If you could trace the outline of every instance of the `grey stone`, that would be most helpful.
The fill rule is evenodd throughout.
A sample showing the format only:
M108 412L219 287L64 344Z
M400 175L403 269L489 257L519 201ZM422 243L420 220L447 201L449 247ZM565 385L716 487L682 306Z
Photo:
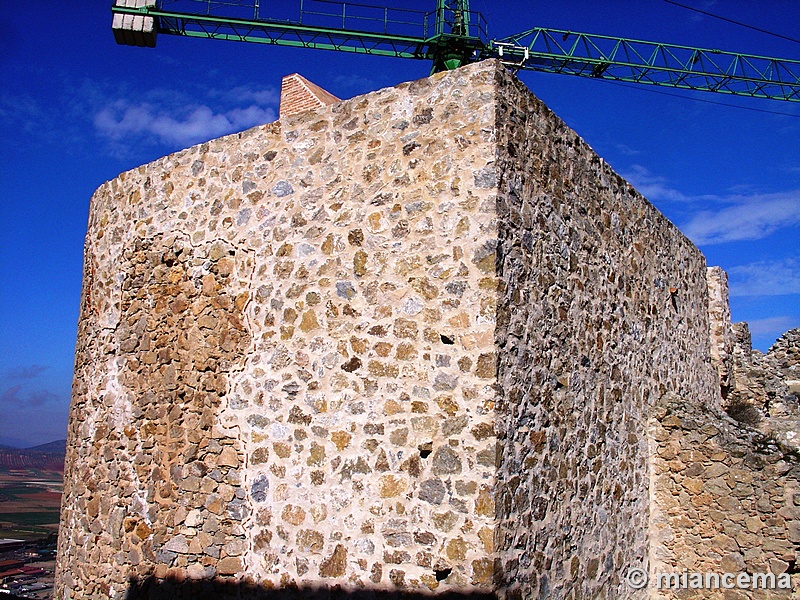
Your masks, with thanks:
M184 535L178 535L169 540L162 548L166 551L184 554L188 552L189 548L188 543Z
M265 475L261 475L256 478L251 486L251 496L255 502L265 502L267 499L267 493L269 489L269 478Z
M351 282L347 281L339 281L335 284L337 296L350 300L355 297L357 293L355 288Z
M442 372L436 374L434 381L434 389L441 391L446 391L455 389L458 383L458 376Z
M475 187L484 189L495 188L497 185L497 176L495 166L488 166L484 168L473 172L474 180Z
M447 491L445 484L439 479L431 479L423 482L420 484L419 498L429 503L437 505L441 504Z
M287 181L281 180L274 185L272 189L273 194L279 197L283 197L294 193L294 189L291 184Z
M270 425L271 421L269 418L262 415L256 414L252 414L247 417L247 422L252 426L259 429L263 429Z
M250 219L253 211L249 208L245 208L240 210L237 216L236 224L239 227L246 226Z
M458 453L449 446L441 446L434 451L432 459L432 472L438 475L455 474L461 473L462 469L461 459Z

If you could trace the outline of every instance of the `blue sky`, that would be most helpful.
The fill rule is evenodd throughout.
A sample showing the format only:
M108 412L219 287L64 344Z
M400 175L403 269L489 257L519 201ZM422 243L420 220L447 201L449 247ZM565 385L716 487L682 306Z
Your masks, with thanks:
M111 31L110 1L26 0L0 3L0 204L0 444L28 446L65 437L81 284L83 239L90 195L103 182L128 169L189 145L275 119L281 76L297 71L342 99L429 74L426 62L161 36L155 49L116 46ZM730 274L733 318L750 322L755 347L765 351L784 330L800 326L800 104L647 88L565 76L524 73L520 77L546 103L702 248L710 265L720 265ZM472 7L487 17L490 37L503 37L535 25L797 59L800 45L707 17L661 0L619 1L503 2L473 0ZM800 3L790 0L768 2L683 0L687 4L790 37L798 37ZM434 0L406 3L431 10ZM298 2L282 2L287 12Z

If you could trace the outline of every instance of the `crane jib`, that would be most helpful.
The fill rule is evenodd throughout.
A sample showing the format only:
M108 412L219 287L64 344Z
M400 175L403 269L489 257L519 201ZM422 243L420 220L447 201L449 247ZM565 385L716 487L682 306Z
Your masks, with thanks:
M159 34L240 41L433 61L434 72L489 58L497 58L513 70L529 70L786 101L800 102L800 61L545 28L535 28L498 40L488 40L486 21L480 13L470 10L468 0L437 0L436 9L429 12L326 0L299 0L299 6L282 14L263 14L265 7L257 0L114 0L112 29L119 44L153 47Z

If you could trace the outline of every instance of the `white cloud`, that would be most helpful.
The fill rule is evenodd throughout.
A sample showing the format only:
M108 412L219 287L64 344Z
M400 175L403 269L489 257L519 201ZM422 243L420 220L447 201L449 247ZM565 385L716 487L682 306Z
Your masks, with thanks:
M281 99L279 93L275 88L255 89L244 86L239 86L230 90L224 92L223 95L232 101L242 103L251 102L261 106L270 105L277 105Z
M277 117L279 96L275 88L243 85L233 87L201 88L153 88L139 91L135 96L123 88L112 89L106 84L88 81L84 84L81 96L90 107L95 132L106 141L114 154L127 155L134 148L144 145L157 145L172 150L203 142L210 139L274 121Z
M633 156L641 154L641 151L635 149L628 146L624 144L616 144L615 146L618 151L622 154L626 156Z
M773 336L777 338L797 324L797 319L789 316L776 317L754 320L747 323L752 336L760 336L769 337Z
M646 168L635 163L628 172L621 175L630 183L644 196L652 202L657 203L661 201L684 203L692 202L694 199L675 189L669 187L665 179L661 177L654 175Z
M788 258L777 261L762 261L733 267L728 269L730 296L770 296L796 294L800 294L800 259Z
M788 192L768 194L754 194L747 196L731 196L723 201L730 205L714 210L704 210L697 213L679 228L698 245L709 245L737 241L762 239L783 228L800 225L800 189Z
M254 104L244 108L234 108L226 111L216 112L206 105L197 105L187 109L172 109L168 107L157 107L150 103L131 104L124 100L117 100L104 107L95 115L94 124L97 131L103 136L114 142L119 142L125 139L142 137L171 146L187 146L258 125L274 121L276 117L274 109L261 107Z
M783 228L800 225L800 189L776 193L760 193L741 186L735 186L727 190L725 194L715 194L691 196L671 187L663 177L656 176L640 165L634 165L624 176L637 190L654 203L668 205L683 232L698 245L709 245L730 242L762 239Z

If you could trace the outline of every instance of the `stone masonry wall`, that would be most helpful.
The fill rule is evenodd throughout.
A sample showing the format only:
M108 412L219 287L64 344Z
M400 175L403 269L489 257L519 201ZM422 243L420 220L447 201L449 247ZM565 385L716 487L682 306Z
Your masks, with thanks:
M671 582L672 589L661 589L658 598L694 597L733 600L748 598L791 598L800 583L797 566L800 543L800 460L796 452L722 414L710 413L675 395L667 395L654 410L649 429L652 456L651 571L651 588L655 593L656 573L724 573L768 576L772 573L771 589L755 589L752 579L738 589L725 589L719 583L714 590L678 589L679 582Z
M705 260L697 248L498 63L489 61L345 101L184 150L119 176L97 189L90 211L57 572L56 598L155 598L162 582L240 582L260 591L327 587L378 593L493 595L503 598L645 598L648 590L631 590L622 579L626 568L672 560L652 547L651 511L662 516L672 505L652 497L651 477L664 474L647 428L673 393L701 411L719 405L720 384L712 363Z
M645 597L627 586L622 578L628 566L648 567L649 474L646 426L651 408L667 392L678 392L708 403L720 393L710 361L705 260L699 250L516 80L500 71L497 114L498 239L496 253L501 288L495 337L499 359L497 420L499 445L497 510L502 585L510 598L618 598Z
M707 279L709 298L709 312L712 362L719 375L720 406L727 406L728 395L735 384L734 380L733 353L734 339L731 322L728 281L727 274L719 267L710 267L707 271Z
M728 288L727 275L718 266L708 269L712 361L719 374L722 408L737 421L759 429L762 433L775 436L780 442L796 447L800 446L800 330L796 329L788 331L776 341L766 354L753 349L747 322L732 324L728 302Z
M487 590L491 587L493 556L495 274L493 256L483 252L487 240L496 238L494 191L494 64L486 64L373 93L185 150L129 172L102 186L93 197L86 246L86 269L70 430L57 589L58 598L124 597L130 581L234 578L270 588L326 582L350 587Z

